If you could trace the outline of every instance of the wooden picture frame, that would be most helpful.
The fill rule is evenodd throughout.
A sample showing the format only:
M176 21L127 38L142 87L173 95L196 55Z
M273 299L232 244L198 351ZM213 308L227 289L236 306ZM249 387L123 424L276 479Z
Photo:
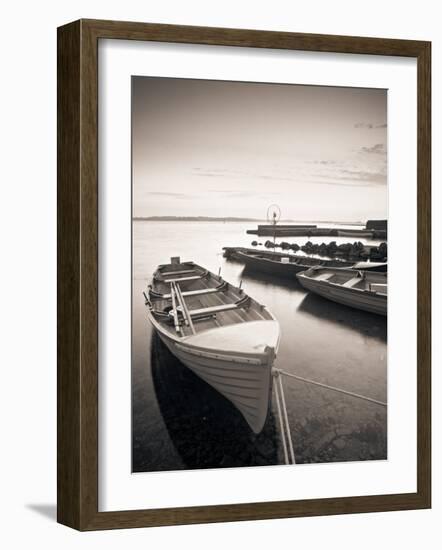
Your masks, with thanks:
M429 508L431 504L430 333L430 248L430 196L431 86L430 82L431 46L430 42L357 37L321 35L92 20L80 20L58 28L58 370L58 522L80 530L89 530L216 522ZM418 280L417 467L417 493L411 493L222 505L107 512L98 512L98 162L98 43L100 39L118 39L290 50L413 57L417 59L418 81L418 168L417 172L418 184Z

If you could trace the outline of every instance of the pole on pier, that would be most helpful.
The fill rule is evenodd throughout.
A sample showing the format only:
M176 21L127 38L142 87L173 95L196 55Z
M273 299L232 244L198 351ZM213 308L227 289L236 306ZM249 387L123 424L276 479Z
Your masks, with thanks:
M278 204L272 204L268 207L267 212L267 221L272 224L273 229L272 234L273 232L273 243L274 245L273 250L275 249L276 243L276 226L281 216L281 210Z

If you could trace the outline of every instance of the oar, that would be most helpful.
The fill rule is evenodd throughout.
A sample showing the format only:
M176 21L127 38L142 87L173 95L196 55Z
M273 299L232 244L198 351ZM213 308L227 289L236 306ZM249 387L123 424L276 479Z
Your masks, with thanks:
M180 327L178 319L178 313L176 307L175 292L173 287L173 283L171 283L171 293L173 312L173 316L176 332L180 332Z
M193 334L197 333L196 332L194 328L190 313L185 302L183 297L181 293L181 289L177 283L172 283L175 285L175 289L177 297L184 314L186 324L190 327Z

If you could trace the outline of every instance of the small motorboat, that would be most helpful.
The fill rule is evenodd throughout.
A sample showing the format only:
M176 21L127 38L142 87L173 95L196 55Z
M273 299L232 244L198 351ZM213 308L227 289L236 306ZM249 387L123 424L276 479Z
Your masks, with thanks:
M380 315L387 315L387 273L349 269L317 268L311 268L297 275L298 280L303 287L310 291L335 302Z
M179 257L171 258L171 263L159 266L145 295L149 319L162 341L180 361L229 400L241 413L254 433L258 434L263 428L268 414L272 387L272 366L277 355L280 337L279 323L265 307L246 294L243 289L234 286L193 262L181 262Z

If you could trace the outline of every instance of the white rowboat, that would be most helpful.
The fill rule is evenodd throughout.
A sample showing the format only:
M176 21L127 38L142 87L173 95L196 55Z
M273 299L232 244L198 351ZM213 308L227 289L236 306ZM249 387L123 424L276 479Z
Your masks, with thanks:
M191 262L180 263L179 258L172 258L170 264L160 265L154 275L146 302L148 306L148 317L162 341L175 356L192 371L227 398L241 413L255 434L263 429L268 414L272 387L272 366L278 350L280 335L279 323L267 309L247 295L243 290L226 282L220 277Z
M387 273L374 272L370 271L360 271L352 269L312 268L296 275L300 284L308 290L335 302L380 315L387 315Z

